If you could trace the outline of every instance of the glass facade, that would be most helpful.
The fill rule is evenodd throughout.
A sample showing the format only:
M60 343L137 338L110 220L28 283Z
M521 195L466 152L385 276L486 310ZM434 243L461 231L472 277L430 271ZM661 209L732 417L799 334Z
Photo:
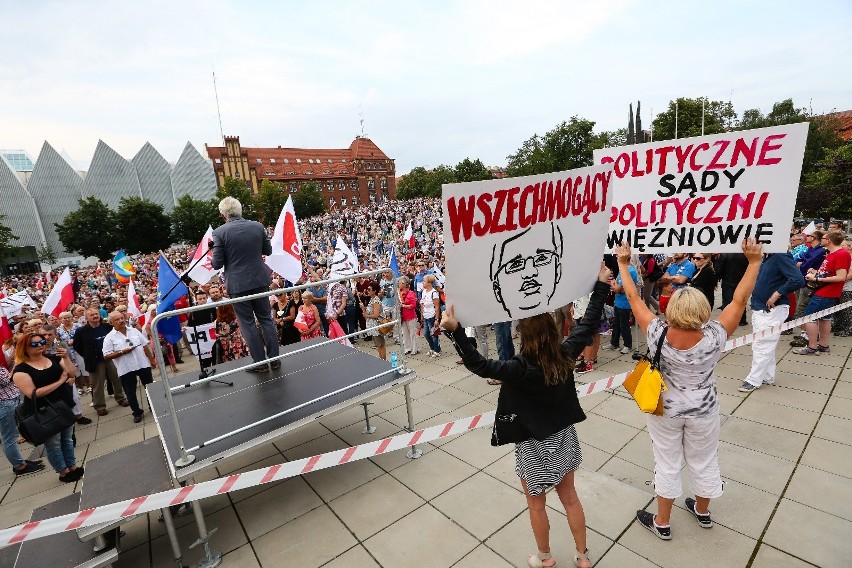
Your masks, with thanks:
M10 165L15 172L32 172L33 170L34 164L28 154L23 150L0 150L0 152Z

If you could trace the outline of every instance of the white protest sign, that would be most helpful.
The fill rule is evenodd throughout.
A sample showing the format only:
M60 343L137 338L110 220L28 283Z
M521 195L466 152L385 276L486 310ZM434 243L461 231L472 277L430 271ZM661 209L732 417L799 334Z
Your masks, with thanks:
M634 251L651 253L688 251L739 252L742 239L750 237L764 244L764 252L786 252L798 188L808 128L808 122L774 127L598 150L594 150L594 162L614 164L612 209L605 250L610 250L623 240L629 242Z
M193 355L197 356L200 344L202 358L208 358L212 357L212 352L213 346L217 338L216 329L216 322L211 323L196 325L194 329L191 325L186 327L186 338Z
M26 291L21 291L4 298L0 302L7 317L13 317L18 315L22 310L23 305L28 305L36 309L38 306L34 300L29 295Z
M465 327L522 318L555 310L586 294L591 290L599 272L602 256L600 248L607 232L611 200L612 164L548 174L446 185L442 189L447 301L454 304L457 318Z

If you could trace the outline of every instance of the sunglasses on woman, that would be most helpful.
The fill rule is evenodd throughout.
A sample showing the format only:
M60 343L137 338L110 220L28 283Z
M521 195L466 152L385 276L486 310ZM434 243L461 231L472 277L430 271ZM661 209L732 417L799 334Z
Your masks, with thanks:
M35 348L41 346L45 346L47 342L47 341L43 339L39 341L32 341L30 342L30 346L31 348Z
M698 256L694 256L693 255L692 260L704 260L704 257Z

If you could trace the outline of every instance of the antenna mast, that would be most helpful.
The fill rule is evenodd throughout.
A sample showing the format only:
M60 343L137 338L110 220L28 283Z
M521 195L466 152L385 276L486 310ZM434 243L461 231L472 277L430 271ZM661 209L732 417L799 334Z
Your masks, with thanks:
M211 69L213 70L212 75L217 111L218 118L220 130L220 135L222 139L223 145L225 145L224 133L223 132L221 116L217 89L216 84L215 70L211 64Z

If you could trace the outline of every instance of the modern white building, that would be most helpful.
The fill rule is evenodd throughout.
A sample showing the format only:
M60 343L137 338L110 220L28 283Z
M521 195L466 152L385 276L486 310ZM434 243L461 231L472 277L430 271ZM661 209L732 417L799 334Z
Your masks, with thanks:
M37 160L33 160L24 150L0 150L0 212L4 217L3 221L20 239L12 244L19 247L42 247L46 244L50 245L61 263L83 260L66 251L59 240L54 224L62 222L66 215L79 207L78 199L95 196L113 210L117 209L122 197L135 196L150 200L163 206L166 213L170 212L180 197L187 194L196 199L209 199L214 197L217 187L212 163L206 159L188 142L177 162L172 165L149 143L145 144L132 159L128 160L100 140L87 172L78 171L66 158L45 141Z

